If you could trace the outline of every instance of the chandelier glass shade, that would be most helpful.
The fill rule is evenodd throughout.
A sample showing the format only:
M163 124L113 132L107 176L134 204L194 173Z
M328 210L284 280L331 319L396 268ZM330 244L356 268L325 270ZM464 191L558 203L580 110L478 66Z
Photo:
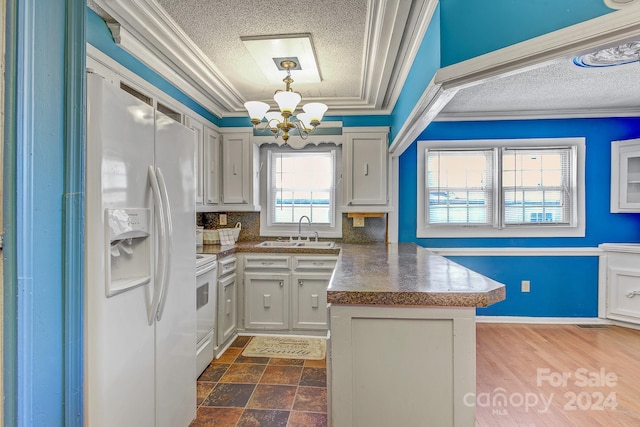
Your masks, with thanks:
M303 112L294 116L295 111L302 98L298 92L294 92L291 87L292 80L290 70L298 65L293 61L286 60L281 62L281 66L287 70L287 76L282 80L285 84L285 90L277 90L274 95L274 99L280 111L269 111L269 104L258 101L249 101L244 104L254 128L259 131L270 130L276 138L281 137L286 144L289 137L289 133L293 128L297 130L302 139L306 139L316 128L320 123L328 107L324 104L316 102L305 104L302 108Z

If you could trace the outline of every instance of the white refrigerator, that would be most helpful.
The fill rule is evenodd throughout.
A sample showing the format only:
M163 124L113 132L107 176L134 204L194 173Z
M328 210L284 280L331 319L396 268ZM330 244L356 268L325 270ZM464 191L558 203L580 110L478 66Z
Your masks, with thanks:
M87 122L85 264L85 345L84 425L94 427L187 427L196 416L195 342L196 338L195 257L195 141L191 130L96 74L87 73Z

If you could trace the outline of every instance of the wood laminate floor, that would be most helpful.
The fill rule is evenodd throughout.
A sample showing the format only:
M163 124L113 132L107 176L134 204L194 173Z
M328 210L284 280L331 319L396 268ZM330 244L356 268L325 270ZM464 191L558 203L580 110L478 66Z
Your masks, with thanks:
M477 328L477 376L475 396L467 396L467 404L476 404L476 426L487 427L640 427L640 331L614 326L587 328L571 325L535 325L478 323ZM327 425L325 367L325 361L293 361L284 359L244 358L240 354L249 338L241 336L221 358L211 364L198 380L198 416L191 427L250 426L304 426L323 427ZM424 426L431 427L426 416Z
M640 426L640 331L613 326L602 328L587 328L571 325L480 324L477 329L476 425L485 427L510 426L606 427L623 426Z

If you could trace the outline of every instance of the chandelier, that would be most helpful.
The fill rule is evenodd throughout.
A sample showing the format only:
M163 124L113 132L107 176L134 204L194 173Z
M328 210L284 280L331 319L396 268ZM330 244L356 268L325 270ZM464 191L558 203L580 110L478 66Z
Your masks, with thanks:
M271 130L277 140L280 135L285 144L289 138L289 131L295 128L303 140L316 129L328 107L324 104L315 102L305 104L302 108L304 112L297 114L294 119L293 113L302 98L300 93L292 91L291 84L295 80L291 79L291 69L297 67L297 62L290 60L285 60L280 63L281 67L287 70L287 76L282 80L285 84L285 91L277 90L274 95L274 99L278 106L280 111L269 112L269 104L258 101L249 101L244 104L254 128L259 131Z

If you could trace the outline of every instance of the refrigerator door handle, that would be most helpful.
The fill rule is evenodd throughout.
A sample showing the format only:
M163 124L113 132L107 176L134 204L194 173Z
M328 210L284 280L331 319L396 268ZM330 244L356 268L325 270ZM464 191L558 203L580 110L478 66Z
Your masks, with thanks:
M156 168L156 173L158 180L164 209L166 230L164 237L164 252L165 258L163 264L163 276L162 287L160 291L159 305L157 311L156 319L160 322L167 297L169 283L170 267L170 263L172 251L173 231L173 225L166 183L162 172L160 168Z
M165 249L164 242L166 238L165 233L166 227L164 210L157 178L152 166L150 165L148 169L148 176L150 185L155 203L155 213L157 224L156 228L158 233L158 249L157 258L155 264L155 278L154 282L153 295L148 311L148 319L149 325L153 325L158 308L164 279L162 275L163 273L162 266L165 256Z

